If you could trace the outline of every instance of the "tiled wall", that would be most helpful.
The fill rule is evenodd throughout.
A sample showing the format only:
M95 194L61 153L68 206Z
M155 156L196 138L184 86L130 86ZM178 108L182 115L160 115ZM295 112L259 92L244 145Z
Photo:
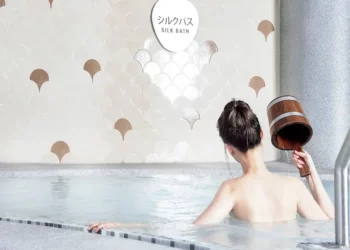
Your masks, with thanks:
M233 97L247 101L258 115L265 134L264 142L266 160L278 159L278 153L270 143L266 107L269 102L279 94L278 66L279 8L275 0L264 1L258 0L192 0L199 13L199 29L194 41L184 52L169 53L160 46L152 30L150 15L155 0L39 0L0 0L0 162L84 163L149 162L194 162L225 161L224 148L216 129L216 121L225 104Z

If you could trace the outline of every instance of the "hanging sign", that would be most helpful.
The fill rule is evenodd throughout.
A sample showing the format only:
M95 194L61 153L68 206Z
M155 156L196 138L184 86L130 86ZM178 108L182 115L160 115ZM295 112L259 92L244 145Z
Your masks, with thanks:
M173 52L177 52L186 49L190 45L194 38L198 29L199 19L198 13L196 9L192 3L187 0L159 0L154 6L152 12L152 20L153 28L158 39L161 45L166 49Z

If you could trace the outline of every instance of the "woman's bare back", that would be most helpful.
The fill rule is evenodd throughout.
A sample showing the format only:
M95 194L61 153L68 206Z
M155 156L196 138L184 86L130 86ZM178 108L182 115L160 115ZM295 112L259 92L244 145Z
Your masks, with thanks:
M287 177L279 176L271 173L267 173L263 175L246 175L239 178L230 180L229 182L232 186L232 195L234 196L235 204L234 208L231 213L238 219L254 222L269 222L293 220L296 218L298 197L296 192L297 188L297 179L292 177Z

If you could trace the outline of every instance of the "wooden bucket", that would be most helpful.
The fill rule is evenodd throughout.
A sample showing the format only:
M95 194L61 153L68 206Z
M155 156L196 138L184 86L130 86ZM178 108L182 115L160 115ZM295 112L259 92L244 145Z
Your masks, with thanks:
M298 101L294 96L287 95L285 96L281 96L277 98L270 102L267 108L268 119L270 126L271 141L273 145L277 148L281 150L293 150L302 151L302 147L310 140L313 134L313 130L300 103ZM300 176L304 177L310 174L310 170L307 164L304 164L304 168L300 170Z

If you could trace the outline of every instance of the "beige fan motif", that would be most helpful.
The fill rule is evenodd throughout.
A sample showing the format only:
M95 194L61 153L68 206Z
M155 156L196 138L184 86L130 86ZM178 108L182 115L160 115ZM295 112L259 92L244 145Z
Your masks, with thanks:
M249 88L250 86L256 93L257 98L258 96L258 94L260 90L264 87L265 87L265 81L259 76L255 76L250 80L249 84Z
M45 82L49 81L49 76L47 72L45 70L41 69L37 69L33 71L30 76L30 80L31 80L37 84L40 93L40 91L42 86Z
M125 136L128 131L132 130L132 127L130 123L127 119L123 118L122 118L117 121L116 122L114 126L114 130L115 129L120 132L121 136L122 134L123 141L125 140Z
M51 148L51 152L55 154L58 158L60 163L61 163L62 159L66 154L70 153L70 151L69 147L67 143L63 141L58 141L54 143Z
M92 82L94 77L97 72L101 71L101 67L99 63L99 62L94 59L91 59L87 61L84 65L84 70L88 72L90 75L92 80Z
M267 20L264 20L260 22L258 26L258 31L260 31L265 36L265 40L267 43L267 39L268 35L274 31L274 27L272 23L271 22Z

